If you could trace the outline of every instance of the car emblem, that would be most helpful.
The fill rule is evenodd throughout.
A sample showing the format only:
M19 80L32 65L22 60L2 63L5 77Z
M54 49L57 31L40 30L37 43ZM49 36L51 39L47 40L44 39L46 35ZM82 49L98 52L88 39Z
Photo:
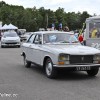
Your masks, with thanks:
M81 60L84 61L84 57L82 57Z

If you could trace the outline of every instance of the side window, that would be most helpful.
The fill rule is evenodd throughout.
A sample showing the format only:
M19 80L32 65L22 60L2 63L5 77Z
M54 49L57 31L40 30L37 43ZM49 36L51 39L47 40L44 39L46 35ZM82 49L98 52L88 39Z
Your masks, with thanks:
M40 35L36 35L35 40L34 38L34 43L37 44L41 44L42 42L42 36Z
M35 34L34 34L32 35L31 35L27 42L28 43L33 43L35 36Z
M89 37L92 38L100 38L100 23L98 22L99 23L95 22L94 23L92 22L90 23L89 24Z

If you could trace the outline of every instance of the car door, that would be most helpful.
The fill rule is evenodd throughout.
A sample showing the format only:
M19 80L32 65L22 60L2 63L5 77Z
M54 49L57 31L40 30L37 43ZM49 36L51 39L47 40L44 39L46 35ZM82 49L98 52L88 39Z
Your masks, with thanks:
M32 45L35 37L35 33L34 35L33 33L25 44L26 45L26 49L25 53L26 51L26 56L28 61L31 61L31 50L32 52L31 48L32 50Z
M40 61L41 61L41 57L42 49L41 51L42 45L42 35L41 34L37 34L35 37L35 38L32 45L31 46L30 52L31 54L31 61L37 64L41 64Z

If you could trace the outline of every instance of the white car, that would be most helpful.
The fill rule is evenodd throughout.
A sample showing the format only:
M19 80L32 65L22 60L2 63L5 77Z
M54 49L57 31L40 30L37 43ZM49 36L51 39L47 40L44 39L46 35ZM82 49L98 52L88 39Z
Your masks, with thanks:
M22 40L22 41L26 41L33 32L27 32L21 36Z
M20 47L21 43L20 45L20 38L15 31L7 31L5 32L4 32L1 38L1 48L8 46L13 46Z
M57 74L57 68L66 68L71 69L77 71L86 71L90 76L94 76L98 73L100 65L100 50L98 50L94 48L81 45L79 41L76 38L73 33L68 32L50 31L42 31L40 32L34 32L25 43L22 44L22 55L24 59L24 66L26 67L30 67L31 65L31 63L42 66L45 70L46 76L50 78L54 78Z

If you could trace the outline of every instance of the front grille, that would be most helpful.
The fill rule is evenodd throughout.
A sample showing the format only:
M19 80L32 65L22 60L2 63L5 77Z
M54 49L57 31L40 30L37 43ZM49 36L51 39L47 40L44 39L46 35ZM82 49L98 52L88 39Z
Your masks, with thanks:
M7 40L7 42L15 42L15 40Z
M77 63L77 64L81 63L79 64L83 63L85 64L86 63L93 63L93 55L70 55L70 63L73 64Z
M14 43L4 43L7 44L17 44L17 42L12 42Z

